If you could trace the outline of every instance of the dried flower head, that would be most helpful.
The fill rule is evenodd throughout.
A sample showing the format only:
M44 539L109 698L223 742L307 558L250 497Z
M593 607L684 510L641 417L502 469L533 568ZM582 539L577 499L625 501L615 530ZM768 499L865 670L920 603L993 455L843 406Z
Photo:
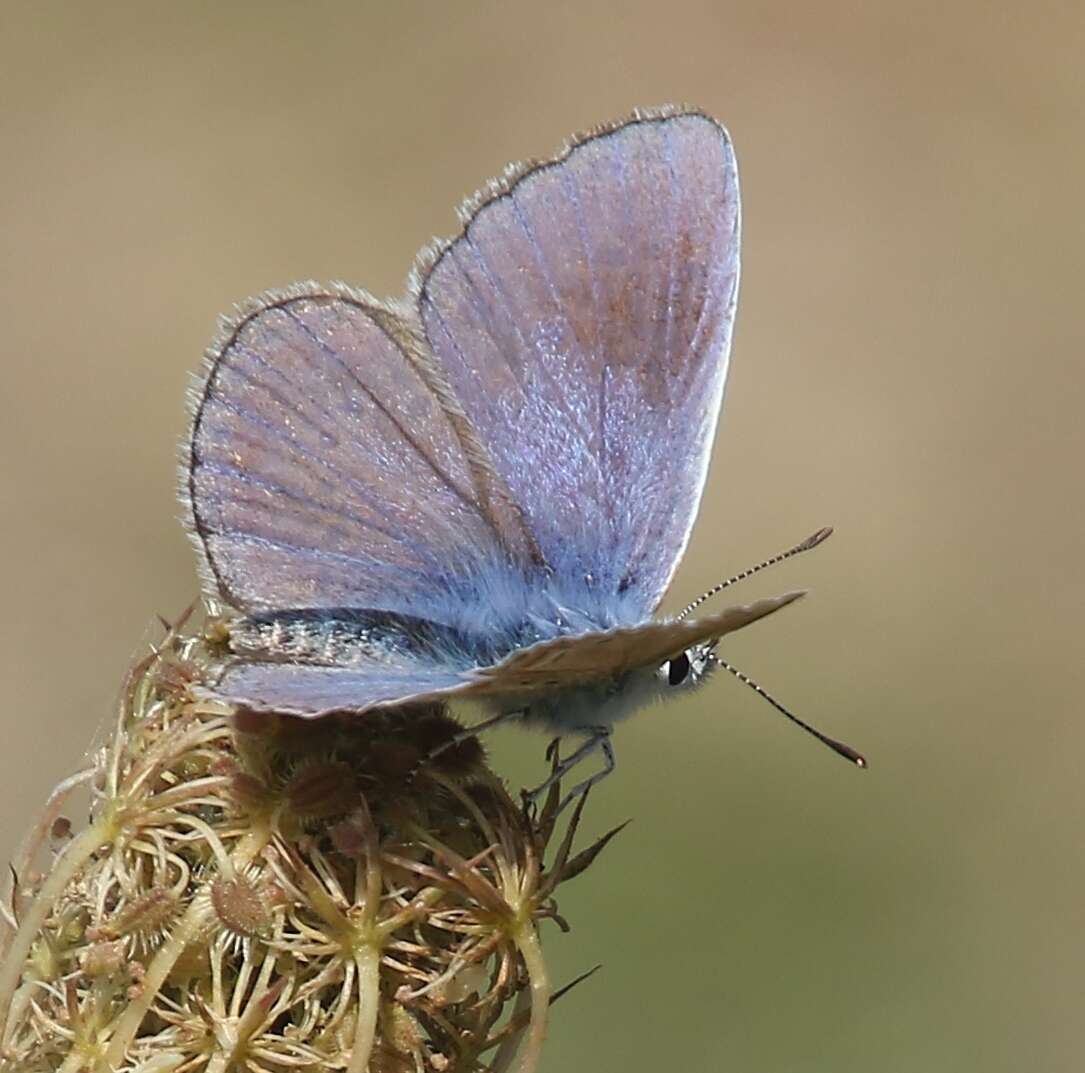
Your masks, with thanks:
M557 785L539 811L524 809L487 766L477 740L453 741L461 727L437 706L314 725L270 717L239 716L191 699L187 686L200 679L212 651L206 639L170 629L161 647L130 673L111 740L94 754L90 767L60 784L14 865L16 880L0 929L0 1072L123 1071L130 1073L281 1073L308 1070L389 1073L530 1070L536 1067L552 999L537 928L545 917L564 925L553 900L557 884L583 870L612 835L574 856L572 845L583 802L557 839ZM90 823L79 831L61 813L81 789L91 793ZM54 853L47 869L37 858Z

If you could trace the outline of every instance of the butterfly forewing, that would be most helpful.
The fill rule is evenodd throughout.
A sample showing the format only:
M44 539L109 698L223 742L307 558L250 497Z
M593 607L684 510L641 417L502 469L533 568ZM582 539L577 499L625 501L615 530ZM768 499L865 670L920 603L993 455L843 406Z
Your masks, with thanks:
M714 121L696 112L638 118L588 137L556 161L529 167L474 199L463 235L424 260L417 279L418 302L425 333L476 430L523 512L545 560L559 574L626 600L639 616L654 610L676 568L699 504L722 395L738 281L739 197L734 159L726 132Z
M478 671L474 676L495 693L538 690L549 684L571 687L601 680L620 680L621 676L633 670L656 667L694 645L717 640L779 610L803 596L803 592L792 592L746 605L734 606L714 615L696 620L649 621L640 625L559 638L519 650L498 664Z

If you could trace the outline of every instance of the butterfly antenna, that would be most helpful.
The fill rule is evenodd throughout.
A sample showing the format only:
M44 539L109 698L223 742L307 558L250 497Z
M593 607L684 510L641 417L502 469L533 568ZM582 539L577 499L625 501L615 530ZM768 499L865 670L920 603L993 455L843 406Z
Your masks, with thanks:
M832 527L824 527L793 547L735 575L716 585L686 606L677 616L678 620L684 619L694 610L726 588L767 568L815 547L828 538L833 532Z
M828 736L800 719L785 707L746 674L713 653L711 657L715 663L725 669L754 691L787 718L837 753L861 768L868 767L865 757L853 748Z

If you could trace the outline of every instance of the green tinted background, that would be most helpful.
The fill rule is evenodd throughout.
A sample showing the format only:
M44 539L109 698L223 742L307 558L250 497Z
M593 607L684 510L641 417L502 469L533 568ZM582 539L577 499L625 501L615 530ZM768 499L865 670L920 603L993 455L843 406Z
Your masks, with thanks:
M550 153L568 133L648 103L695 101L729 124L739 153L745 200L744 284L729 393L702 516L669 606L826 523L838 528L827 546L748 585L747 597L810 584L811 599L728 643L729 657L809 718L869 753L870 772L850 770L730 679L619 729L619 771L592 803L589 828L636 821L560 902L575 931L547 943L559 981L601 961L606 969L557 1007L545 1069L556 1071L1073 1071L1081 1068L1085 950L1081 822L1082 428L1085 248L1084 15L1078 3L669 3L661 4L6 4L0 19L0 295L3 419L0 423L3 732L0 849L5 856L52 783L72 768L112 706L122 670L150 637L153 613L177 613L197 592L191 555L175 517L175 446L184 426L182 395L220 312L250 293L305 277L340 278L394 295L419 244L454 229L453 205L512 158ZM510 773L538 775L542 740L505 730L491 741Z

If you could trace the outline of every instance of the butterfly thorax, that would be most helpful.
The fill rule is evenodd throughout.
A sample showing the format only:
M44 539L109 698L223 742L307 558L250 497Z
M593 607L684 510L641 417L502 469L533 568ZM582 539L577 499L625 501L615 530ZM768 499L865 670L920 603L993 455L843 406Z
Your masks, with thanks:
M553 733L581 732L598 727L610 727L638 710L659 704L703 685L715 668L712 655L714 644L699 644L663 663L649 663L590 681L582 681L574 685L547 688L530 697L523 706L525 721L540 726Z
M553 734L580 732L593 727L610 727L633 712L656 702L662 698L663 688L652 667L637 670L572 687L546 690L520 700L525 722L539 727ZM518 701L510 697L505 706L512 709Z

